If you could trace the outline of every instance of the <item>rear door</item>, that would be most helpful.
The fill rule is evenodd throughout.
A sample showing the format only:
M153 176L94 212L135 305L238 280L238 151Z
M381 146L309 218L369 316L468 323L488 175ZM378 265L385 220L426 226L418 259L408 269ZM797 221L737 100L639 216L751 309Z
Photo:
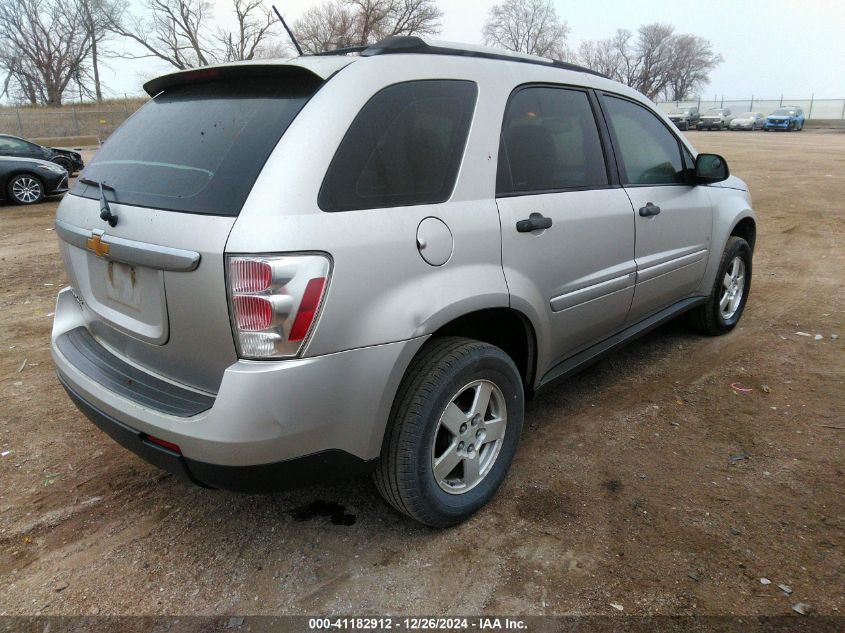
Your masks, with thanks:
M602 102L615 147L622 181L636 213L636 252L637 286L628 320L634 322L691 294L700 283L705 271L712 227L712 212L710 200L706 187L688 185L686 160L679 140L663 121L643 105L625 98L604 94Z
M497 183L497 201L501 219L503 265L513 302L526 302L515 307L532 312L541 329L539 339L548 341L547 349L542 350L548 368L585 345L609 334L622 325L634 292L634 219L631 205L623 189L616 184L603 149L607 141L596 122L597 103L590 90L544 85L519 88L510 98L503 124Z
M228 235L263 165L288 126L322 82L305 70L284 74L278 74L259 78L237 77L173 85L154 97L107 140L58 209L56 225L69 278L83 308L85 324L99 341L135 363L184 384L215 392L226 367L236 360L229 315L224 273L224 251ZM118 220L113 226L100 218L101 194Z

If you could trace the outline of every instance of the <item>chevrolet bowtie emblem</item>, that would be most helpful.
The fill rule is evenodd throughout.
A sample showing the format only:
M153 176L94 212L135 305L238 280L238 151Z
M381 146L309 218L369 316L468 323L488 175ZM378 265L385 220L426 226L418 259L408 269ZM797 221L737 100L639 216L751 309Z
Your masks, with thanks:
M99 257L102 257L108 254L110 249L110 244L104 241L103 240L100 234L95 233L87 239L86 245L89 250Z

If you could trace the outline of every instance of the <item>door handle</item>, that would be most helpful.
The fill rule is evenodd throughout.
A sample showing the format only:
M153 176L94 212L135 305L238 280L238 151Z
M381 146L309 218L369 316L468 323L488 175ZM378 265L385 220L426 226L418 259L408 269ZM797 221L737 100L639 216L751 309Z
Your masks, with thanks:
M541 230L550 228L553 223L552 218L546 217L539 213L531 213L528 219L519 220L516 224L516 228L518 232L531 232L535 230Z
M644 207L639 208L639 215L643 217L649 217L658 215L661 211L660 207L648 202Z

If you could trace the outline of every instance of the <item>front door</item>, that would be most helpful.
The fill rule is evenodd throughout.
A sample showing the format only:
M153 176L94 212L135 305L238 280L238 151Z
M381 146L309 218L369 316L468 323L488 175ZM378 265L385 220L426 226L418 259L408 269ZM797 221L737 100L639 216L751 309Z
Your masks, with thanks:
M521 88L512 95L505 115L498 168L497 199L502 229L503 264L513 307L531 315L536 327L539 347L538 369L540 374L593 341L603 338L622 326L632 298L635 278L633 209L623 189L613 186L595 116L597 103L588 91L571 88L536 86Z
M701 282L707 263L712 225L712 210L707 188L689 184L686 162L678 139L658 117L642 105L620 97L604 95L602 101L619 160L620 176L635 212L637 285L628 321L635 322L692 294Z

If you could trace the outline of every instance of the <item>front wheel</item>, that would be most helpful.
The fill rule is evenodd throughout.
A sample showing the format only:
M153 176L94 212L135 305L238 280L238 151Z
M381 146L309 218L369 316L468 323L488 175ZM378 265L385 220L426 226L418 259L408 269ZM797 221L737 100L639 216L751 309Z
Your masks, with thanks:
M398 391L386 432L374 481L382 496L397 510L426 525L433 527L448 527L464 521L491 499L504 479L517 447L523 424L524 397L521 377L511 358L499 348L476 340L454 337L447 337L430 341L413 362Z
M725 334L734 328L742 316L750 289L752 273L752 252L748 243L742 238L731 236L728 241L717 273L716 280L706 303L694 309L690 314L692 325L700 332L711 336Z
M31 174L20 174L12 178L8 184L8 193L11 200L17 204L22 205L29 205L37 203L44 199L45 195L44 186L41 180L37 177Z

